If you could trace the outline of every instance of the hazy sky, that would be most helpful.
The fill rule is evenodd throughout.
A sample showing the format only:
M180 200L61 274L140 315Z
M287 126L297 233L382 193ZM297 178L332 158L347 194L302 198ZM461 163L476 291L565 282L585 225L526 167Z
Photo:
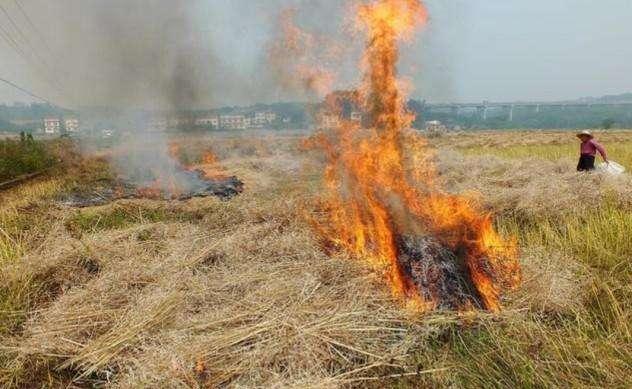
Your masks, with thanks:
M151 95L159 94L157 84L173 70L165 61L181 54L175 66L193 78L185 80L192 85L203 84L195 96L200 105L245 104L303 97L279 89L271 77L266 58L266 49L276 29L277 17L283 7L297 6L301 20L324 33L334 31L341 22L347 1L343 0L167 0L18 0L55 53L53 57L12 0L0 0L41 56L25 62L0 34L0 75L52 100L66 106L105 104L114 99L126 100L112 90L124 89L131 102L146 106L162 100ZM632 91L632 0L428 0L431 21L416 43L403 48L401 73L414 81L413 96L436 101L463 101L556 100ZM0 101L32 101L30 97L0 84ZM56 89L42 79L42 70L35 69L42 59L52 68L59 85ZM146 42L151 42L147 62L112 57L142 50ZM0 26L17 40L21 38L0 9ZM109 30L101 24L120 17L125 21ZM173 50L173 45L185 45L187 50ZM31 52L31 48L21 41L22 50ZM198 55L190 54L199 48Z

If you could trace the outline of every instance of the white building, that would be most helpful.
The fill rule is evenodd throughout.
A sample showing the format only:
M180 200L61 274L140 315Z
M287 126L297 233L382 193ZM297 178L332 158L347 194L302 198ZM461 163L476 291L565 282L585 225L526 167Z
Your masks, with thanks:
M75 118L69 118L65 120L65 129L67 132L74 133L79 132L79 120Z
M243 123L243 127L244 129L248 129L253 128L253 118L249 117L245 117Z
M266 120L270 123L276 121L277 117L276 113L272 112L266 112L265 114Z
M156 131L158 132L162 131L166 131L168 127L168 122L166 118L156 118L150 122L149 129L149 131Z
M220 126L220 120L218 116L212 116L208 117L204 117L198 118L195 122L196 126L205 127L209 127L213 129L218 129Z
M61 129L61 120L57 118L47 118L45 119L44 120L44 132L47 134L55 134L60 133Z
M350 117L351 121L361 123L363 118L363 116L361 112L355 111L351 113Z
M322 128L329 129L336 128L340 127L341 123L341 120L339 115L332 113L324 113L320 115L320 127Z
M263 128L271 124L276 121L277 117L276 113L272 112L255 112L252 118L252 128Z
M237 130L246 129L246 117L243 115L222 115L219 117L220 127L221 129Z
M426 133L430 136L439 136L444 134L448 132L448 129L442 122L438 121L428 121L426 122L425 123L425 129Z

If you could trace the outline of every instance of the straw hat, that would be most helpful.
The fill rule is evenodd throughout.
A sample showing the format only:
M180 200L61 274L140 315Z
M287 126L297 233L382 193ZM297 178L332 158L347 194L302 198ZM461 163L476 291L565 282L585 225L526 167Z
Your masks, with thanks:
M583 131L577 134L577 137L580 138L584 136L587 136L591 138L589 139L593 139L594 137L594 136L590 131L586 130Z

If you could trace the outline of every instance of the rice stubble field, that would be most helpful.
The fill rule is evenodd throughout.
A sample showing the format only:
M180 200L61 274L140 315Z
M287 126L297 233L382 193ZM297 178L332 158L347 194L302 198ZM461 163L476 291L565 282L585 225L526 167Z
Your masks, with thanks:
M493 132L454 134L432 139L442 184L449 191L466 194L494 215L498 230L519 240L524 279L520 288L506 296L502 313L470 312L412 312L392 296L381 275L366 266L362 260L324 250L306 218L321 188L322 162L317 155L300 151L301 136L290 134L260 134L248 138L203 136L179 142L185 151L208 146L215 151L224 170L244 181L246 192L228 201L208 197L186 201L122 200L98 207L76 209L60 205L58 196L76 187L88 187L110 176L106 163L99 157L67 157L67 167L1 193L0 214L0 386L5 387L315 387L626 387L632 370L631 300L632 216L632 180L629 175L613 177L575 172L578 144L570 132ZM630 132L621 130L597 135L615 160L632 170Z

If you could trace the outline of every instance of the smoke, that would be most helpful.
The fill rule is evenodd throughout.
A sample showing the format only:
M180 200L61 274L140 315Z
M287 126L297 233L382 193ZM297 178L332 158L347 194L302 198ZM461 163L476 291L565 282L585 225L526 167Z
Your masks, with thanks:
M50 39L54 53L51 59L65 96L63 100L71 107L100 106L168 112L179 112L228 104L243 104L301 99L316 100L328 89L344 89L358 82L357 62L362 43L349 35L350 26L354 21L345 19L359 0L326 0L317 2L305 0L270 0L263 2L240 0L190 0L184 1L162 0L33 0L29 8L36 22ZM308 55L289 65L306 74L298 88L288 88L279 78L280 71L270 64L270 43L279 44L279 16L285 9L293 7L300 10L295 16L297 25L305 26L317 51L312 59ZM450 96L448 76L434 77L425 64L438 61L438 50L423 58L420 54L420 46L414 45L404 53L413 67L418 59L423 64L414 70L416 75L423 74L423 81ZM118 120L124 130L135 131L129 145L142 144L150 135L138 131L151 126L146 120ZM155 151L155 155L169 157L162 151L167 148L166 138ZM433 96L427 88L416 88L416 95ZM324 84L319 94L305 93L305 87L313 89ZM342 42L341 47L329 47L329 42ZM283 63L282 48L275 57ZM151 134L154 141L165 135ZM127 168L129 162L116 164Z
M133 184L142 190L152 190L157 192L163 197L174 197L185 193L189 193L204 185L200 177L184 170L176 160L174 155L171 155L166 137L159 134L156 136L129 136L123 145L119 147L120 152L112 160L114 167L118 170L120 178L125 182Z
M61 14L57 20L59 29L55 34L55 42L59 56L57 64L63 73L64 89L72 103L79 106L91 105L159 109L189 109L212 103L212 91L215 58L210 37L198 31L201 27L194 17L200 1L147 0L143 1L113 0L105 1L86 0L82 1L63 1L57 6L48 7Z
M152 187L168 196L194 190L202 185L196 174L188 174L169 151L168 134L156 130L167 122L167 118L184 119L191 110L213 105L218 67L212 38L198 16L204 1L134 0L63 0L54 5L43 6L55 12L49 18L56 21L55 45L58 56L56 62L64 82L66 97L74 107L115 107L115 117L109 117L98 127L113 126L122 131L122 142L113 153L112 165L120 177L140 188ZM99 112L94 116L104 116Z
M289 88L280 81L278 71L270 66L269 54L271 41L279 40L279 15L288 8L299 9L295 22L315 37L332 37L333 41L342 42L344 50L355 50L355 54L361 49L347 33L352 20L348 20L349 9L365 0L271 0L261 1L239 0L54 0L30 0L23 5L53 50L44 50L44 42L37 43L42 55L52 66L62 93L40 86L35 90L68 108L96 106L168 109L175 107L198 108L280 101L316 99L299 88ZM463 72L464 61L458 58L466 33L468 3L463 0L448 1L428 0L431 17L426 34L402 53L402 74L410 74L415 85L414 97L448 100L457 92L453 78L455 73ZM338 57L353 59L344 63L331 62L330 70L336 75L334 89L345 89L358 83L357 55L344 55ZM34 86L38 77L27 69L23 69L23 85Z

